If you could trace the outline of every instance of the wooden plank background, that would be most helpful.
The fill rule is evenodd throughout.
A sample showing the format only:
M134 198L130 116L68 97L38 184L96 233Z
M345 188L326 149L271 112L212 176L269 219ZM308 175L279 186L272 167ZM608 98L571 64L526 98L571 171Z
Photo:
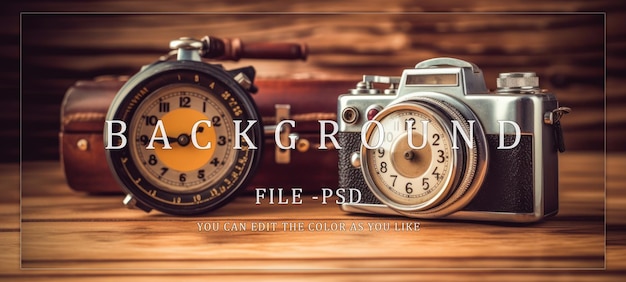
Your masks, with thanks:
M20 143L24 160L58 159L59 112L61 100L68 87L78 80L104 75L131 75L144 65L167 52L169 40L184 36L200 37L208 34L225 37L239 37L248 41L301 41L310 45L310 56L306 62L290 62L243 60L238 63L223 63L228 67L253 64L261 77L312 77L332 79L340 76L359 80L362 74L399 75L402 70L422 60L439 56L457 57L477 63L484 70L488 87L495 88L495 78L498 72L531 70L539 73L541 86L555 92L560 101L574 110L562 121L568 147L572 150L603 150L605 141L609 150L625 151L626 135L620 133L626 124L626 90L619 86L626 69L626 34L621 21L626 17L626 6L623 1L571 1L552 3L544 1L457 1L442 3L422 1L417 4L410 1L387 2L383 5L377 1L363 1L357 5L332 1L317 1L313 3L285 3L281 1L264 1L232 6L229 1L211 1L210 8L202 1L155 1L149 7L161 12L183 11L185 14L121 13L117 11L144 11L147 7L140 1L57 1L53 3L38 1L10 5L4 10L0 25L8 27L1 32L0 57L4 63L0 68L2 89L9 94L0 96L0 103L10 109L21 109L21 119L17 111L0 111L0 117L10 125L0 129L1 146L0 155L3 161L17 161ZM82 11L77 13L24 13L20 16L19 11L43 11ZM83 11L108 11L112 13L87 14ZM604 138L604 121L608 131L608 140ZM584 11L609 11L605 13L584 13ZM340 11L356 11L368 13L348 13ZM502 13L502 11L517 11L522 13ZM21 124L22 140L18 139ZM266 13L279 11L288 13Z
M626 178L621 171L626 165L626 153L613 154L608 160L601 152L570 152L563 155L560 170L560 210L557 216L540 223L528 225L514 225L456 221L418 220L385 216L377 217L344 214L333 204L325 205L304 197L302 206L254 205L253 193L246 194L223 208L204 216L182 217L128 210L121 205L121 196L98 197L75 193L65 184L59 163L54 161L25 162L22 167L23 175L20 214L17 194L7 190L18 185L17 164L0 164L0 177L8 180L6 188L1 188L4 195L0 201L0 251L0 278L25 281L54 280L93 280L122 279L167 281L175 277L191 280L206 278L219 281L245 279L280 281L285 280L345 281L380 280L412 281L418 278L440 281L455 281L473 279L486 281L621 281L626 265L626 218L622 217L626 209ZM350 232L305 230L310 222L317 223L341 222L366 224L420 222L420 231L372 231ZM252 222L276 222L280 224L274 232L256 232L251 230ZM289 223L304 222L305 232L283 231L282 222ZM219 231L198 231L197 222L218 223ZM248 230L226 232L223 225L232 223L245 223ZM604 171L604 161L610 170Z
M0 127L0 162L17 162L21 153L26 165L0 164L0 189L5 197L0 198L0 280L45 281L105 281L125 279L143 281L256 279L276 281L311 280L411 280L417 277L427 280L534 281L621 281L626 270L625 231L626 197L624 193L626 158L622 152L606 157L600 152L605 142L610 151L625 151L626 91L621 86L626 70L625 2L618 0L587 1L495 0L463 1L345 1L239 1L236 7L228 0L149 1L51 1L36 0L7 3L0 12L0 90L0 118L5 126ZM308 62L245 61L225 64L229 67L253 64L263 77L355 77L368 73L394 75L424 59L439 56L454 56L477 63L487 75L488 87L495 87L495 75L502 71L532 70L539 73L542 86L555 92L562 103L575 109L563 122L569 151L562 158L561 214L537 228L525 227L515 229L499 226L430 222L423 231L458 248L459 256L434 240L405 236L390 238L393 250L404 251L406 245L424 243L425 256L458 265L468 261L471 268L484 263L505 267L554 267L539 272L510 269L483 271L443 271L439 269L413 269L383 270L359 271L328 269L332 267L352 268L382 262L386 266L406 266L413 263L435 264L415 253L396 256L376 250L368 256L369 248L356 248L361 241L373 245L380 242L359 236L309 243L316 237L294 236L295 244L278 240L279 236L247 234L233 238L235 245L201 234L179 231L195 222L149 215L137 216L122 208L116 196L95 198L73 192L66 186L58 161L59 106L66 89L76 81L103 75L129 75L166 52L168 41L181 36L201 37L207 34L238 37L249 40L305 41L312 48ZM213 260L204 253L224 255L236 267L258 263L261 269L244 271L228 269L205 271L189 269L156 272L152 267L206 266L216 262L226 268L228 261ZM336 211L307 206L299 211L310 220L333 220L345 218ZM130 262L144 269L119 271L108 269L58 269L22 270L21 265L33 267L121 267ZM489 248L478 248L485 238L519 257L489 256ZM243 204L237 201L216 215L218 221L247 216L236 213ZM262 211L263 218L281 218L280 207ZM333 247L337 242L349 247L351 254L340 254ZM266 261L265 251L271 246L283 250ZM164 247L155 249L150 239L165 240ZM24 11L74 11L78 13L28 13ZM183 14L157 15L144 12L187 12ZM186 251L198 255L197 260L179 254ZM288 267L293 269L276 272L267 269ZM589 267L594 269L572 270L568 267ZM109 13L88 14L84 11L104 11ZM123 231L116 242L115 231ZM609 139L604 138L604 121ZM465 244L455 239L472 241Z

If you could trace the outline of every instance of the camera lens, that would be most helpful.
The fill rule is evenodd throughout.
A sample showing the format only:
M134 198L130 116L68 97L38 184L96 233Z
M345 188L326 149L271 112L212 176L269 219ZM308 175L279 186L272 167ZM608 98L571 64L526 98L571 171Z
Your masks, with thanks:
M486 147L484 137L478 137L483 131L469 130L476 120L469 121L450 104L426 97L421 97L391 105L384 109L373 119L383 126L370 126L366 129L364 142L368 142L368 146L361 146L361 162L366 182L373 193L382 203L399 212L413 215L418 214L423 217L439 217L457 210L469 202L480 185L483 173L480 158L487 158L483 152ZM457 130L463 130L466 136L468 132L478 132L468 144Z

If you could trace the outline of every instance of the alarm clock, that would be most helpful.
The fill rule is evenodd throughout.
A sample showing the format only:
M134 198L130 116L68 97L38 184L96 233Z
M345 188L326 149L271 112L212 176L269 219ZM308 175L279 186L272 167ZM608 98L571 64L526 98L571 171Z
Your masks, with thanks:
M247 54L241 41L224 40L208 36L200 40L182 38L171 42L170 46L177 59L164 59L144 67L121 88L112 102L106 117L109 132L105 132L106 156L108 164L115 178L127 195L123 204L147 211L154 209L173 215L189 215L206 213L222 206L232 200L245 186L259 164L263 147L263 124L251 94L257 91L254 85L255 70L252 66L227 71L220 65L203 62L201 58L238 59L242 57L301 58L307 55L301 45L279 45L278 51L270 45L264 45L260 48L249 48ZM293 53L284 55L283 49Z

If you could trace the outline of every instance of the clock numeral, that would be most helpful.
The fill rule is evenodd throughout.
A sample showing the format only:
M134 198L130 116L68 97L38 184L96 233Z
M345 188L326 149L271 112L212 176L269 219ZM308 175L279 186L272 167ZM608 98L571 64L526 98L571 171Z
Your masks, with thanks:
M405 189L406 193L411 194L413 193L412 183L410 182L409 182L405 185Z
M437 151L438 155L437 162L439 163L443 163L445 160L444 152L443 150L439 150Z
M140 138L140 142L143 143L141 144L145 146L147 145L149 141L149 137L146 135L141 135Z
M174 204L178 204L181 203L181 197L173 197L172 201Z
M398 176L396 175L391 175L389 176L394 178L392 183L392 187L395 187L395 184Z
M169 169L166 167L162 167L161 170L162 171L160 175L162 176L166 174Z
M243 114L243 110L240 110L242 109L238 106L236 106L232 108L233 114L238 117L239 116L242 114Z
M212 125L217 127L221 126L221 118L218 116L213 116L212 119Z
M169 112L170 110L170 103L168 102L160 102L159 105L159 112Z
M380 170L382 173L386 173L388 171L387 167L387 163L385 162L381 162L380 166Z
M246 156L242 156L239 160L238 158L238 163L243 164L244 164L248 161L248 157Z
M385 140L388 142L392 142L394 140L394 136L392 132L387 132L385 135Z
M190 103L190 97L184 96L180 97L179 98L179 107L184 108L189 108L191 106Z
M203 102L203 104L202 111L205 112L206 112L206 102Z
M196 204L201 202L202 198L203 197L199 194L197 194L193 196L193 200L195 204L196 202Z
M408 127L409 123L412 125L411 128L413 130L417 129L415 127L416 122L414 118L410 118L406 120L405 125L405 131L408 131Z
M158 121L158 117L154 115L150 115L152 116L143 116L141 117L145 119L145 125L147 126L152 125L150 126L154 126L156 125Z
M423 190L428 190L430 188L428 180L428 178L423 178L422 185Z
M149 89L145 87L143 88L139 91L139 94L142 96L149 92Z
M217 189L214 188L210 190L210 197L214 197L218 195L218 193Z
M186 175L185 173L181 173L179 176L179 180L182 184L183 183L186 181Z
M219 136L218 139L219 139L217 143L218 145L222 146L226 144L226 137L224 136Z
M214 158L210 163L214 165L216 168L219 163L219 160L216 158Z
M439 144L440 136L440 135L435 133L434 135L433 133L433 138L435 139L432 144L432 145L437 146L441 144Z
M380 147L377 151L379 155L377 156L380 158L382 158L384 156L385 152L384 148Z
M436 176L434 177L438 180L441 180L442 179L442 175L441 177L440 173L437 172L437 168L439 167L435 167L435 168L431 174L431 175Z
M153 154L152 153L149 157L148 163L153 166L157 164L158 161L157 160L156 156Z
M201 169L203 170L199 170L198 173L197 178L199 179L203 179L205 176L205 170Z

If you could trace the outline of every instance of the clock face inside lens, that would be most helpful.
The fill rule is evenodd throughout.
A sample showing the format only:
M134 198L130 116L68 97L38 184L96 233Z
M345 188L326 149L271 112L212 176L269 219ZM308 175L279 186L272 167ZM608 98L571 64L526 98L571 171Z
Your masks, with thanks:
M427 108L414 103L405 103L391 106L380 112L374 119L383 126L371 126L366 133L365 138L370 146L379 145L374 149L368 149L363 146L361 154L365 157L364 172L368 185L375 188L377 193L384 199L384 203L412 210L423 210L434 206L444 200L452 190L452 184L455 174L455 154L451 137L441 117Z
M121 121L128 127L124 133L127 143L123 148L106 150L109 165L125 191L142 204L166 213L182 215L204 213L219 207L231 200L244 187L260 158L260 147L262 143L262 128L257 111L248 93L234 81L230 75L218 67L198 62L164 62L143 71L131 79L120 91L111 106L107 119ZM104 141L119 145L122 137ZM119 127L113 131L122 131Z

